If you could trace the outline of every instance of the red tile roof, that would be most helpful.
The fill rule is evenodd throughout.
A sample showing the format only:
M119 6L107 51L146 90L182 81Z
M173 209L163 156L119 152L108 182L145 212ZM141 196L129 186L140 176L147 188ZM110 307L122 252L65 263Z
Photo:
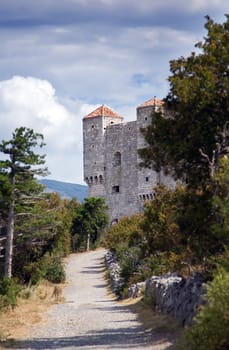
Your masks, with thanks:
M156 98L153 98L145 102L139 106L137 107L139 108L148 107L155 106L159 107L163 106L164 102L160 99Z
M123 120L123 117L112 110L111 109L104 105L102 105L95 110L90 113L83 118L84 119L98 117L103 116L117 118L122 118Z

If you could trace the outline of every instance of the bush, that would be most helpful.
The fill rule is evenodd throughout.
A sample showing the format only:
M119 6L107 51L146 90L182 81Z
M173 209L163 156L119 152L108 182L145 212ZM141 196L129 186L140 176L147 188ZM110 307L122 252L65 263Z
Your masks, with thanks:
M141 244L143 240L142 232L139 225L142 217L141 214L136 214L130 217L124 217L116 224L111 226L105 236L103 240L105 247L113 252L118 255L120 250L123 250L123 246L128 247L136 246Z
M208 304L201 309L193 325L187 330L185 335L186 343L185 349L192 350L225 350L229 348L229 272L221 271L216 276L212 282L207 287L207 292Z
M24 269L25 273L25 279L27 282L28 280L31 285L35 285L38 284L41 279L44 278L45 272L42 267L42 265L40 261L36 262L32 262L27 265Z
M117 255L118 259L121 269L121 276L123 279L125 283L127 283L129 279L137 270L139 264L141 251L140 248L136 247L131 247L126 250L122 252L123 253Z
M21 290L21 288L14 279L11 279L7 277L4 277L0 282L0 309L2 309L9 306L13 308L17 306L17 298Z
M39 261L32 263L28 264L25 269L27 280L29 280L32 286L33 285L38 284L41 279L46 279L51 282L54 283L60 283L64 282L66 277L65 274L64 267L60 257L55 255L50 255L48 254L44 256Z
M64 267L62 262L60 258L58 257L52 257L51 261L50 262L46 267L46 272L44 277L49 281L53 283L62 283L65 281L66 277Z

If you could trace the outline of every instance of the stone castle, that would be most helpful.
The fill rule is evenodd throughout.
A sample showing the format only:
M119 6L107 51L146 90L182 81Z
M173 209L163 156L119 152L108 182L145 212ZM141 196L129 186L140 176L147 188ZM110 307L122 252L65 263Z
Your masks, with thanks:
M137 150L141 148L145 147L145 141L140 129L147 127L150 123L153 111L163 107L163 102L156 98L149 100L137 107L137 120L125 123L122 116L119 115L106 106L101 106L83 118L83 147L84 169L84 180L89 187L89 197L104 197L108 206L110 218L111 222L117 222L121 217L130 215L142 211L145 201L153 199L153 188L160 183L162 183L169 187L174 187L174 181L169 177L150 169L139 167L140 159Z

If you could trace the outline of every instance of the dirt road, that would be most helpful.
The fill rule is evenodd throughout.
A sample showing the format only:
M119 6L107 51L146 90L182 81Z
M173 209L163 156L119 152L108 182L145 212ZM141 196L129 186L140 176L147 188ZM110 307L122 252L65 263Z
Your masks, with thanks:
M69 257L66 267L68 285L64 291L65 302L52 306L44 317L46 322L36 326L32 331L30 339L22 341L12 348L17 349L63 349L67 350L78 349L90 350L95 349L132 349L161 350L170 348L171 343L161 336L153 335L145 331L142 325L137 321L136 316L129 308L116 301L113 297L109 295L104 277L104 271L103 258L105 253L104 249L91 252L73 255Z

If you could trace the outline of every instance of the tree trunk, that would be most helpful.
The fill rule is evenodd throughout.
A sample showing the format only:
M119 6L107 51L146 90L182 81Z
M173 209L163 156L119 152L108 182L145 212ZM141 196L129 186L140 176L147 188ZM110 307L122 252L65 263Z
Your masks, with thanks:
M160 169L157 173L157 185L161 185L161 171Z
M5 268L4 275L7 277L11 278L12 276L12 266L13 252L13 248L14 228L14 200L13 200L10 206L8 214L7 232L7 236L5 250Z
M86 251L89 251L90 249L90 235L88 232L87 237L87 244Z
M13 250L14 230L14 223L15 217L14 213L15 209L15 174L14 167L12 167L10 175L10 180L12 187L12 196L11 201L9 207L8 215L7 232L7 236L5 250L5 256L4 275L7 277L11 278L12 276L12 270ZM14 162L14 159L12 155L12 162Z

